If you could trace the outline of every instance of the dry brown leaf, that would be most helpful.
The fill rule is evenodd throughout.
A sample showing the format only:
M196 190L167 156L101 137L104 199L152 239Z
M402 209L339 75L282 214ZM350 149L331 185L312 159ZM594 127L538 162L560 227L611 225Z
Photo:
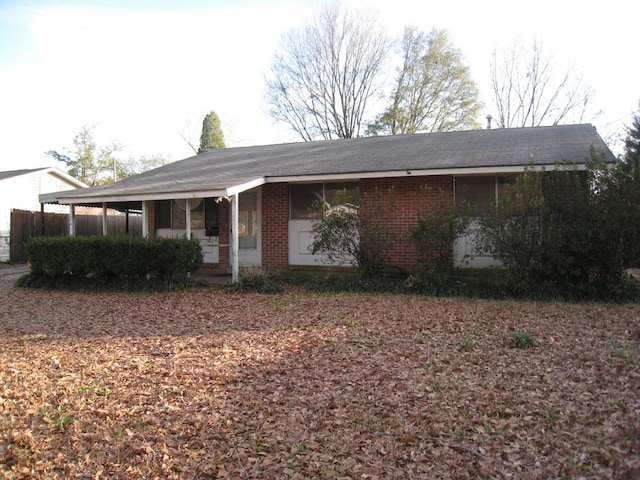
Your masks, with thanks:
M214 290L161 294L91 294L0 289L0 475L7 479L126 478L261 478L265 479L334 478L640 478L640 306L488 301L384 295L314 295L297 289L275 296L229 294ZM524 351L509 346L512 334L525 329L536 336L538 347ZM68 415L74 422L62 426L62 415Z

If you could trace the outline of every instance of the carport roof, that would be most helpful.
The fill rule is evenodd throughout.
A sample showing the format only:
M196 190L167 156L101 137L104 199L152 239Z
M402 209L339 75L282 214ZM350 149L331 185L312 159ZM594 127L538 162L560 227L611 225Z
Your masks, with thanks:
M238 191L268 182L318 180L334 178L363 178L406 175L432 175L483 171L487 173L510 170L520 171L529 164L551 167L561 162L583 163L589 157L591 148L604 155L608 162L614 161L614 156L591 124L505 129L494 129L361 138L233 148L213 150L122 180L111 185L58 193L53 196L61 203L84 204L90 202L122 201L230 195Z

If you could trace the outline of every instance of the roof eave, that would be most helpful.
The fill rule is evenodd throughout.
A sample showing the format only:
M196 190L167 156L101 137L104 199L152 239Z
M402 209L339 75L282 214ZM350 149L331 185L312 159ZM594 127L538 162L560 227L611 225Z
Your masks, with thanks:
M365 179L409 177L423 177L441 175L480 175L521 173L528 168L536 170L555 169L556 165L514 165L509 166L464 167L429 169L410 169L383 171L294 175L261 177L236 185L232 185L222 189L171 192L122 194L110 195L72 195L80 192L76 190L57 192L40 195L40 203L54 203L74 205L161 200L233 196L268 183L296 183L330 181L353 181ZM583 164L576 164L577 169L582 170L587 167Z
M57 176L68 183L76 186L81 189L84 188L91 188L87 184L61 170L53 167L46 168L47 172Z
M108 195L87 195L77 196L69 195L70 191L64 191L39 195L40 203L53 203L73 205L92 204L119 202L137 202L157 200L221 197L226 195L226 190L215 189L217 190L206 190L165 193L124 194Z
M280 176L267 177L264 183L286 183L303 182L326 181L344 181L366 179L386 178L409 177L421 177L441 175L481 175L498 174L521 173L528 169L532 169L536 171L549 170L559 168L555 165L515 165L511 166L464 167L429 169L411 169L373 172L360 172L333 174L319 174ZM585 164L576 164L576 169L581 170L587 169Z

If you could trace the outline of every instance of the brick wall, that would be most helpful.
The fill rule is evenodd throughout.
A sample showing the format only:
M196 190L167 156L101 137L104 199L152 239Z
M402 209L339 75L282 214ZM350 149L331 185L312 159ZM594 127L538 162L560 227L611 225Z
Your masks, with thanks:
M218 204L218 216L219 238L219 262L215 267L214 271L218 273L227 273L230 269L229 261L230 237L229 233L230 231L230 202L225 199Z
M453 208L453 176L435 176L433 177L403 177L380 179L369 179L360 181L361 212L363 216L374 215L382 217L382 221L394 232L394 245L387 253L386 258L391 265L408 270L415 268L419 263L419 256L415 248L409 241L409 231L417 225L419 212L424 211L437 202L441 202L443 193L450 201ZM393 206L391 208L378 208L376 203Z
M289 193L288 184L284 183L278 183L276 184L266 184L262 190L262 265L265 270L275 273L284 269L288 266L288 250L289 246L288 237L289 205Z
M147 201L148 227L148 232L149 238L155 237L157 232L156 221L156 201Z
M430 204L441 201L443 191L447 195L453 207L453 176L436 176L432 177L402 177L383 179L370 179L360 181L361 212L364 216L373 213L383 216L383 220L395 233L395 244L387 253L387 258L392 265L406 269L412 269L419 263L418 254L408 239L408 231L417 225L419 212L429 208ZM262 189L262 266L269 272L276 273L288 267L288 253L289 191L287 183L265 184ZM219 205L219 263L215 265L204 265L203 269L214 272L227 272L229 268L229 239L230 203L224 199ZM151 237L156 234L155 218L155 202L149 202L149 232ZM384 205L392 204L393 208L376 208L375 202L379 200Z

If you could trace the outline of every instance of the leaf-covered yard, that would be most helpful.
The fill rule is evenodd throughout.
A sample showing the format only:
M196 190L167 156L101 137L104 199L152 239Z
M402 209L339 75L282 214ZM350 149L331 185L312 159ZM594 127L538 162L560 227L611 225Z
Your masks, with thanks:
M237 295L211 289L169 294L91 294L4 289L0 289L0 472L5 478L174 479L258 478L264 479L325 478L389 479L436 478L639 478L640 468L640 305L612 305L504 302L388 295L311 294L296 290L276 295ZM522 350L511 345L514 333L525 330L535 336L536 347Z

